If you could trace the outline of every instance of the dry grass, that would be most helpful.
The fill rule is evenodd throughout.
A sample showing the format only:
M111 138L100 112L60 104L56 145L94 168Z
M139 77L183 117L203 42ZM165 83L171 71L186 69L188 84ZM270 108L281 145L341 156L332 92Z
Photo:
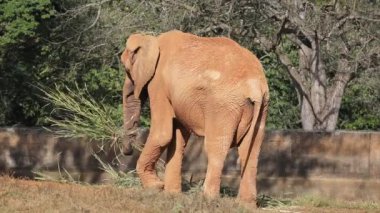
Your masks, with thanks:
M108 185L101 185L95 186L44 181L19 180L6 177L0 177L0 212L13 212L17 211L36 212L141 212L232 212L250 212L242 206L240 206L233 198L222 198L214 200L209 200L197 193L187 195L181 194L177 195L173 195L151 190L132 189L125 189Z
M352 210L360 212L380 212L380 203L371 201L347 201L332 199L328 197L314 196L310 195L308 196L304 196L296 198L295 199L291 201L292 205L308 207L312 207L330 209L328 208L335 209L341 209Z
M191 190L184 194L175 195L151 190L144 190L137 188L123 188L112 185L85 185L69 183L63 183L51 181L36 181L15 179L8 177L0 177L0 212L106 212L214 212L252 212L253 207L240 205L234 198L226 197L211 200L204 197L200 194L199 190ZM286 202L282 202L276 201L276 205L268 205L253 212L255 212L348 212L380 212L379 204L339 202L341 203L333 202L314 197L305 197ZM274 200L266 199L273 204Z

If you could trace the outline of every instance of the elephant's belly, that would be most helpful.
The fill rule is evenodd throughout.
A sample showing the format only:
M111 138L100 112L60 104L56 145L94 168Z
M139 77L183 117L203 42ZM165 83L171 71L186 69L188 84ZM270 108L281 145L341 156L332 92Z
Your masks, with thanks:
M176 119L191 132L199 136L204 136L204 128L205 124L204 113L204 109L203 104L198 101L194 100L195 101L182 101L175 103L173 103L173 107L175 112Z

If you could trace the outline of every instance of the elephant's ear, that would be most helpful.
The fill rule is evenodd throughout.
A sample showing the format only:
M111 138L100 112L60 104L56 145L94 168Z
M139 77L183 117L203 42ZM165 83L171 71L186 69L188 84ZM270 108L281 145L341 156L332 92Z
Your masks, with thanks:
M135 98L139 98L141 92L143 88L153 76L155 72L156 66L159 56L159 47L158 42L156 37L148 35L134 34L128 38L126 46L129 51L129 59L132 65L130 73L134 83L134 94Z

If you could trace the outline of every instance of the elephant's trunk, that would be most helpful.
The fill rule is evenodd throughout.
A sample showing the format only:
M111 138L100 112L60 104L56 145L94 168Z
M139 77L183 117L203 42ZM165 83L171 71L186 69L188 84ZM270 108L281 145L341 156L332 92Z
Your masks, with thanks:
M140 99L136 99L132 92L132 94L126 97L126 102L123 106L124 122L124 143L123 141L124 148L123 150L124 154L128 155L132 154L132 144L135 140L137 135L137 129L139 124L141 109L141 103Z
M124 126L123 153L130 156L133 152L132 145L136 139L137 133L137 129L139 124L141 109L141 100L135 97L133 94L134 87L128 75L125 80L123 91L123 120Z

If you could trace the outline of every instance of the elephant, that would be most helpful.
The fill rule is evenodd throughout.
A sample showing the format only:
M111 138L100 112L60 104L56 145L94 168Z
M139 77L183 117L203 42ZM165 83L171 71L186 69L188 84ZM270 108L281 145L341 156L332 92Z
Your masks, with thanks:
M227 153L231 147L237 147L241 166L241 180L239 188L238 198L243 201L255 203L257 194L256 187L256 178L259 152L263 139L269 99L269 89L262 65L257 57L234 41L225 37L201 37L188 33L174 30L155 36L144 34L133 34L128 37L125 49L121 56L121 61L125 68L126 74L123 90L123 115L125 131L129 131L138 125L142 102L149 96L151 113L151 127L146 143L137 162L136 170L144 188L161 188L165 191L177 193L181 192L181 166L185 147L190 135L204 136L204 146L208 161L206 175L202 193L211 198L219 196L222 170ZM164 178L162 182L156 173L155 165L162 153L167 148L167 157ZM128 140L125 144L125 152L130 152L131 146Z

